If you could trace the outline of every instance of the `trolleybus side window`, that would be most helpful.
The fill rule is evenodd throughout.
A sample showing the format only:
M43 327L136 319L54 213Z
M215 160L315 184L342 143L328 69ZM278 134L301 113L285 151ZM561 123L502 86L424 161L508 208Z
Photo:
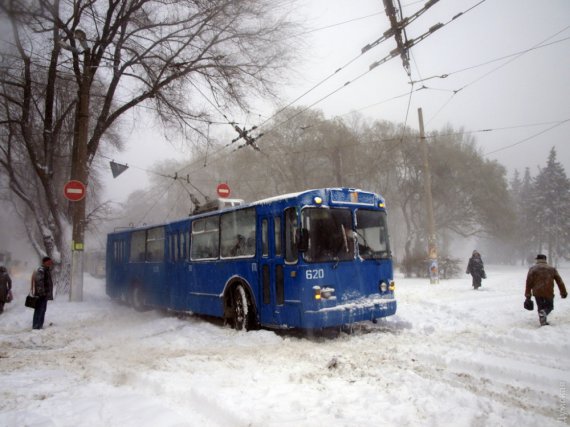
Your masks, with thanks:
M220 227L221 229L221 258L244 257L251 257L255 255L255 230L256 216L255 207L250 209L240 210L229 212L221 215Z
M285 209L285 260L290 263L297 262L298 258L298 251L297 242L298 234L297 211L295 207Z
M182 242L183 253L182 255L183 259L188 260L190 257L190 252L189 248L190 244L190 234L188 230L185 230L182 236L183 241Z
M141 229L140 231L136 231L132 233L131 238L130 252L129 261L132 262L144 262L145 260L146 231Z
M282 241L281 218L279 217L275 217L274 220L274 232L275 252L275 256L278 257L282 257L283 253L282 252Z
M158 227L147 230L146 260L150 262L162 262L164 259L165 231L164 227Z
M269 255L269 247L268 220L263 218L262 223L262 256L264 257L268 257Z
M173 232L175 233L169 235L168 239L169 243L169 261L174 262L176 262L179 258L179 249L178 243L179 245L179 233L177 232Z
M218 258L219 252L219 216L214 216L195 220L192 224L191 247L191 260L210 259Z
M119 240L114 242L113 247L113 258L115 262L124 262L126 261L125 256L125 240Z
M386 213L379 211L361 210L356 211L357 226L356 231L360 256L365 259L382 258L388 258L390 255L386 222Z

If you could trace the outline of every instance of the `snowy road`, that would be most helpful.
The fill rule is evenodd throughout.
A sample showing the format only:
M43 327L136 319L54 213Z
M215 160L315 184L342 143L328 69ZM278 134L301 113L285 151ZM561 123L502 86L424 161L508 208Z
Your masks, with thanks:
M32 311L23 307L25 283L16 282L16 299L0 317L0 426L260 426L558 426L568 425L568 388L570 384L570 301L556 298L550 326L539 328L536 314L522 309L526 268L487 266L489 278L478 292L471 289L468 276L431 286L426 280L397 278L398 314L375 325L369 323L359 326L350 334L317 337L267 331L241 333L195 317L181 319L156 311L141 313L111 302L104 294L104 282L86 276L85 302L72 304L62 299L49 304L45 322L54 324L41 331L30 331ZM559 269L563 278L570 284L570 269Z

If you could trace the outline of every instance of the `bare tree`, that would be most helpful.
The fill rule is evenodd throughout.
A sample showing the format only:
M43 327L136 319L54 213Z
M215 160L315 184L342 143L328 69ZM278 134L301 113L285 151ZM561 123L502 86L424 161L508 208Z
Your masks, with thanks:
M243 107L249 94L272 95L277 72L289 64L292 50L287 42L292 26L285 13L285 5L273 0L0 0L0 21L10 24L11 35L4 35L0 47L3 65L0 71L0 95L2 139L0 149L2 171L9 177L10 189L20 202L22 215L34 219L27 222L30 237L39 254L48 254L64 267L68 264L71 215L62 196L61 184L71 177L82 175L86 185L91 176L94 159L101 147L117 141L108 133L126 113L139 106L151 109L168 129L200 130L203 124L211 120L207 110L228 111L231 106ZM68 280L63 280L63 290L67 290Z

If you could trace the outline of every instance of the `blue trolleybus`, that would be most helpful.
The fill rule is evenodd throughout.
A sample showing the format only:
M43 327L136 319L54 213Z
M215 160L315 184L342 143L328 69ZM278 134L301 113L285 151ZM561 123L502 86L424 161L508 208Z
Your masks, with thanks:
M222 318L236 329L269 328L299 328L308 329L347 325L393 315L396 311L392 261L388 237L385 201L380 195L355 189L341 188L325 188L285 195L195 215L170 223L118 231L108 235L106 262L106 293L112 298L131 304L135 309L160 308Z

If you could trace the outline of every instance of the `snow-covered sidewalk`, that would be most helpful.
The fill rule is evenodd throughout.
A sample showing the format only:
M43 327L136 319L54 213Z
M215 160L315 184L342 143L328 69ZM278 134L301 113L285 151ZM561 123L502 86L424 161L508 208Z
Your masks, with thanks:
M45 330L31 331L32 310L23 307L27 284L16 281L14 300L0 317L0 426L139 426L403 426L407 425L458 426L560 426L570 424L567 405L570 380L570 300L556 298L550 326L539 327L537 316L522 309L526 267L487 266L488 278L479 291L473 291L468 276L432 285L426 280L397 278L398 314L378 323L357 325L352 334L304 336L297 333L268 331L236 332L215 322L191 316L182 319L157 311L141 313L110 301L104 294L104 281L85 276L85 302L71 304L63 297L48 305ZM561 268L561 275L570 286L570 269Z

